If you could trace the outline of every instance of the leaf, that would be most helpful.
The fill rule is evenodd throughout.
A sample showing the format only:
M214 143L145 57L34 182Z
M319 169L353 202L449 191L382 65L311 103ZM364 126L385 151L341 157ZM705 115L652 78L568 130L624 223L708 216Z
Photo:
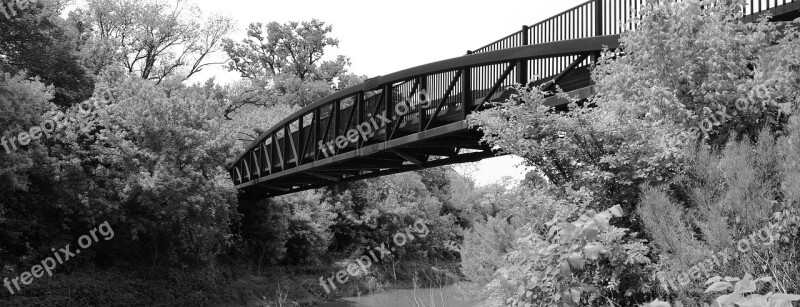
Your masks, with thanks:
M599 259L599 255L601 248L601 247L596 244L592 243L589 243L591 244L587 244L584 248L583 251L587 259L592 260L594 260Z
M565 225L565 229L567 233L570 233L574 231L577 227L572 223L566 223Z
M723 278L719 276L715 276L707 280L704 284L705 285L707 285L718 281L722 279Z
M772 301L773 299L780 300L796 301L800 300L800 295L790 294L778 293L776 293L769 297L769 300Z
M571 272L570 265L565 261L561 263L560 268L560 274L565 277L569 277L571 276Z
M753 276L748 273L746 273L745 277L741 280L736 283L734 287L734 292L737 293L748 293L752 292L756 290L756 286L754 282L752 281L752 277Z
M584 258L580 253L576 252L570 255L567 260L572 268L579 269L577 270L582 270L584 267Z
M776 302L771 302L770 307L793 307L791 302L787 301L774 301Z
M673 307L667 302L661 301L657 299L647 304L647 307Z
M577 304L578 303L580 302L581 294L581 292L577 290L573 289L570 289L571 294L572 298L572 301Z
M593 241L597 239L599 233L597 225L593 221L589 221L583 230L583 233L586 239L590 241Z
M744 298L741 294L734 293L730 294L723 295L717 298L715 302L721 306L728 306L734 302L736 302Z
M741 300L737 300L735 304L741 307L756 307L769 306L769 303L766 296L760 295L751 295Z
M705 293L722 291L729 288L733 288L733 285L728 282L715 282L705 290Z
M602 213L596 215L594 218L595 223L599 226L600 230L604 231L608 231L610 228L609 219L610 221L611 216L610 214L606 212L602 212Z
M622 217L624 214L624 212L619 204L617 204L609 209L608 211L615 217Z

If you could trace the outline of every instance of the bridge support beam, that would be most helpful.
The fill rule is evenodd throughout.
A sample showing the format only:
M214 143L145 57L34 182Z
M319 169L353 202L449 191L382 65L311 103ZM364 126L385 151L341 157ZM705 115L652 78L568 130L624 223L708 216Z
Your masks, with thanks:
M314 172L308 171L310 172L306 172L306 174L319 178L329 181L333 182L337 182L337 183L341 181L341 179L336 177L323 174L322 173Z
M400 157L401 157L407 161L412 163L417 166L423 166L424 162L416 158L409 154L396 150L391 150L391 152L392 152Z
M286 193L290 192L290 189L282 188L271 186L266 185L262 184L259 184L258 187L267 190L277 192Z

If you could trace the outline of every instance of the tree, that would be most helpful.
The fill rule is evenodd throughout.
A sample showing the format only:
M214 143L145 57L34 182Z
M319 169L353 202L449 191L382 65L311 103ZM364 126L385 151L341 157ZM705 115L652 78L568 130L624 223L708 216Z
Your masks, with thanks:
M338 46L339 40L327 36L332 30L332 26L325 26L324 22L314 19L310 21L301 23L294 21L282 25L275 22L271 22L265 25L261 23L250 24L247 31L247 38L240 43L236 43L229 39L225 40L225 50L233 60L228 65L229 70L240 72L243 77L249 79L260 79L271 78L282 74L295 76L303 81L311 81L322 80L330 82L345 71L345 67L350 63L348 58L340 55L335 61L321 61L326 48Z
M87 99L92 95L94 81L81 63L79 54L75 51L78 47L77 42L77 33L71 29L68 23L59 16L64 4L50 0L43 0L30 3L23 9L17 8L17 16L10 19L0 18L0 71L15 73L23 72L30 77L37 77L46 84L54 86L55 94L53 102L57 105L64 107L70 106Z
M246 81L241 84L229 108L231 112L247 104L266 106L281 104L305 106L337 90L363 81L363 77L347 74L346 67L350 65L349 58L340 55L335 60L323 60L327 48L338 46L339 40L329 37L332 27L318 20L314 19L310 21L281 23L271 22L267 24L257 23L250 24L247 31L247 38L238 43L226 38L224 42L224 49L231 59L227 66L229 70L239 72Z
M53 89L40 82L29 80L24 74L14 75L3 73L0 77L0 126L4 129L1 134L3 145L0 149L0 188L3 192L0 196L0 258L3 262L15 264L35 255L40 246L64 238L64 231L53 225L66 225L70 223L61 218L59 209L51 205L55 199L50 178L55 167L46 145L52 142L42 134L39 140L30 140L29 144L23 146L19 141L9 140L17 137L20 132L27 132L30 128L39 126L46 118L41 115L54 107L49 101L53 98Z
M689 130L691 138L699 137L705 142L716 147L724 145L730 137L738 137L742 134L753 139L766 124L778 129L777 123L786 119L781 114L791 113L790 102L800 87L794 81L798 72L791 72L790 67L797 64L797 32L789 26L784 33L765 17L754 23L746 24L741 21L743 1L689 1L673 5L651 5L644 9L636 31L628 31L620 38L622 58L608 52L593 73L599 91L604 93L593 100L601 109L603 125L607 127L641 127L633 131L636 138L658 137L666 154L681 154L672 145Z
M91 217L108 215L120 232L129 232L133 242L120 249L125 255L137 255L130 260L148 259L148 264L172 264L209 265L228 243L231 223L234 219L235 190L223 165L234 156L233 145L236 137L224 126L229 122L222 119L222 110L217 101L207 98L202 88L184 87L174 90L168 95L161 86L120 71L106 76L98 85L111 93L114 99L108 104L101 104L88 115L81 115L75 108L68 111L65 118L77 118L77 121L59 120L59 144L53 148L63 160L60 164L61 176L67 182L61 182L65 203L75 207L75 211Z
M105 67L112 65L120 65L129 73L134 73L143 79L153 80L160 84L165 78L174 77L184 81L207 66L223 63L209 61L210 55L220 50L223 37L233 30L234 23L226 17L213 16L202 22L200 9L184 0L175 1L159 0L135 1L131 0L90 0L85 10L79 10L71 16L75 25L82 34L84 59L95 74L99 74Z

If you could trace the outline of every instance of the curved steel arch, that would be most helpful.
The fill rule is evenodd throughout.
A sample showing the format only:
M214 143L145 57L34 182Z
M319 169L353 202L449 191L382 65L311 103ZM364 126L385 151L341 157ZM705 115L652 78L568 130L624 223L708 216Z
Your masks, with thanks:
M495 155L490 148L479 142L481 134L466 123L468 113L484 108L487 102L506 99L511 93L504 88L513 84L539 85L548 82L556 84L576 98L586 98L593 94L588 66L604 47L617 49L619 36L628 17L610 20L624 11L637 11L643 0L591 0L532 26L525 26L521 30L463 56L427 64L370 79L319 100L289 116L258 137L248 149L237 157L229 170L236 187L248 197L274 196L338 183L448 164L475 161ZM751 20L766 11L791 17L800 10L800 0L771 0L774 4L752 10L745 20ZM374 133L366 138L360 137L344 146L329 146L348 136L348 131L356 131L364 123L371 123ZM406 114L397 114L398 106L402 101L410 107ZM376 126L376 113L391 122ZM545 103L557 107L566 103L554 98ZM419 94L424 91L429 99L424 103Z

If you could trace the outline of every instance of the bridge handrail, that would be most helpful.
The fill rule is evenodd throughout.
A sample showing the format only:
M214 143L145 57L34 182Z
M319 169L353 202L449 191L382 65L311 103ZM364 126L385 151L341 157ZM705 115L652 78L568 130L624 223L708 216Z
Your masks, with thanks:
M530 26L523 26L523 30L517 31L495 41L474 50L468 52L468 54L484 52L530 44L536 44L559 40L575 39L590 36L618 34L622 32L620 25L626 24L631 16L631 9L642 9L645 0L589 0ZM796 10L800 4L793 0L749 0L750 5L744 8L744 22L750 22L766 11L775 9L783 6L785 11ZM523 34L521 39L512 39L521 34ZM788 4L797 4L792 7L785 7ZM597 11L598 5L601 10Z
M534 40L534 43L544 43L545 41L536 42L535 39L537 37L530 34L536 33L538 29L548 26L546 25L552 21L562 17L582 10L588 8L584 13L587 17L592 16L594 11L593 9L600 0L588 0L558 14L529 26L523 26L522 30L513 33L486 45L469 52L467 53L478 53L526 45L530 43L530 38L533 36ZM522 40L508 40L511 38L522 34ZM570 37L566 39L581 38L579 37ZM551 32L562 32L555 30ZM601 33L592 33L596 35Z

